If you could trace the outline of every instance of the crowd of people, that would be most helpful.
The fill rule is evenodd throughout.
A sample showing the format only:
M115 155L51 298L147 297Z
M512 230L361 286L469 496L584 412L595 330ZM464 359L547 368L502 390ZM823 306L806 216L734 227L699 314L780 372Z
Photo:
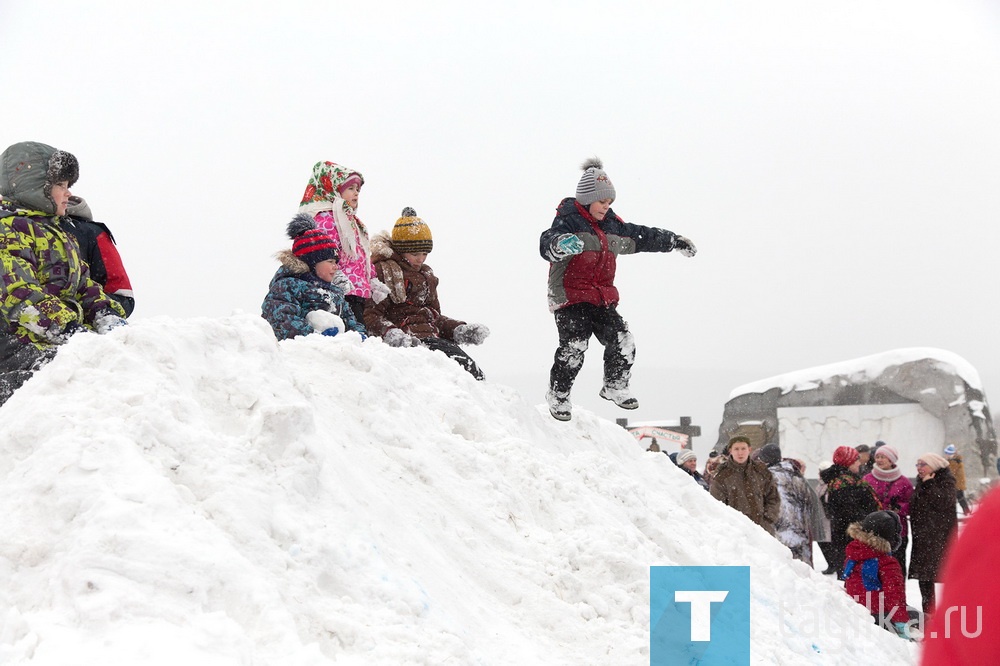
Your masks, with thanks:
M668 454L678 467L689 474L716 499L742 513L789 548L792 557L813 566L813 544L818 543L827 565L822 574L835 575L844 583L847 593L868 609L878 623L908 639L910 632L905 580L916 580L921 594L921 613L928 618L935 609L935 590L947 545L957 529L957 506L961 501L957 480L964 477L961 460L951 444L940 454L929 451L918 458L914 471L915 485L898 465L899 453L895 447L880 441L874 445L840 446L833 451L832 459L821 464L816 487L805 479L805 465L799 460L783 457L779 446L771 442L753 449L749 437L733 436L721 452L712 451L700 475L697 471L696 456L690 449ZM912 556L907 563L908 545Z

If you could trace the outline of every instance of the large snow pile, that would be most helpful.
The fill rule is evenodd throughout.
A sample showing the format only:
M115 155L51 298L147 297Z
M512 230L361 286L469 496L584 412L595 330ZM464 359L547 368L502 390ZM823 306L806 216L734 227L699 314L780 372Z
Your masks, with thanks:
M649 565L751 565L754 662L779 664L864 663L878 655L880 666L915 663L916 648L875 627L835 582L791 561L785 549L742 516L714 501L661 454L646 453L624 429L581 410L562 425L506 387L475 381L446 356L421 349L397 349L350 334L333 338L314 336L276 343L266 323L251 314L219 319L150 319L103 336L79 335L3 407L0 422L0 504L5 514L0 550L0 664L198 665L441 664L648 664Z

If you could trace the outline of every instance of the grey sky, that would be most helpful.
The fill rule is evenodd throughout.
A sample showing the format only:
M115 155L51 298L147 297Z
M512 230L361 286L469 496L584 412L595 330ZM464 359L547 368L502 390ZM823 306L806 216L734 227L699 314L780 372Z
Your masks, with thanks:
M472 352L491 380L513 385L531 402L541 402L557 335L545 302L546 269L535 247L560 198L573 195L582 159L599 154L619 194L613 209L627 221L670 229L692 238L700 250L693 260L674 254L621 257L617 281L639 351L633 381L643 408L625 413L599 400L601 353L595 340L572 399L604 416L649 420L690 415L707 430L699 445L712 443L730 389L764 377L903 347L938 347L957 353L978 369L989 397L1000 388L1000 357L994 349L1000 163L1000 8L993 2L693 2L409 3L110 1L9 0L0 5L2 32L3 144L37 139L78 155L82 178L74 189L115 232L137 296L136 318L228 315L232 310L258 311L290 218L316 160L329 159L358 169L367 177L358 213L373 232L390 228L404 206L413 206L434 232L435 249L428 261L439 275L444 313L491 326L493 337Z

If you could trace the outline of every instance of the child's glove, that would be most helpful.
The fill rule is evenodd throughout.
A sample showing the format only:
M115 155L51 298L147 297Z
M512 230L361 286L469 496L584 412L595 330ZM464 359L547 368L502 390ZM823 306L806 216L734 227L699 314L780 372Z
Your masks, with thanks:
M340 290L345 296L351 293L353 286L347 275L341 270L337 270L331 282L332 285Z
M474 323L472 324L462 324L455 328L453 334L454 341L459 344L478 345L482 344L491 332L485 325Z
M582 252L584 247L584 243L579 237L574 234L564 234L553 240L553 254L562 257L566 257L578 254Z
M902 638L906 640L913 640L909 634L908 627L907 623L899 622L894 622L893 626L897 635Z
M338 327L329 327L321 332L321 335L332 337L337 335L340 332Z
M677 236L675 237L673 249L677 250L683 255L687 257L692 257L696 255L697 249L691 240L683 236Z
M389 287L376 278L371 278L370 285L372 294L371 295L373 302L377 304L382 302L390 293Z
M109 311L105 310L97 314L94 319L93 325L96 332L101 335L106 334L116 327L128 325L125 319Z
M414 336L410 335L398 328L392 328L383 335L383 341L390 346L395 347L413 347L420 344L420 340Z
M61 328L54 324L42 334L45 339L54 344L65 344L74 334L88 330L75 321L68 323L65 327Z

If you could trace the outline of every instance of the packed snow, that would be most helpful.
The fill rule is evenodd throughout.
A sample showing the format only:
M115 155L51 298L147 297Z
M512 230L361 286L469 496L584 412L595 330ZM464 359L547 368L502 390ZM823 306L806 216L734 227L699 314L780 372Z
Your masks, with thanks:
M397 349L353 333L276 342L266 322L252 313L219 318L145 320L103 335L79 334L2 408L0 424L0 500L7 516L0 546L0 663L15 666L115 665L530 664L648 664L650 565L750 565L753 661L771 664L916 663L917 647L877 628L836 582L791 559L784 547L740 514L718 503L660 453L648 453L622 428L579 408L565 425L506 386L476 381L445 355L423 349Z
M954 372L973 388L982 389L982 384L978 373L970 363L955 353L935 348L902 348L855 359L787 373L741 386L732 390L728 399L751 393L763 393L774 388L780 388L784 394L794 390L807 390L819 388L819 381L827 381L834 377L849 377L858 383L878 376L887 368L924 359L932 359L946 370ZM964 387L959 387L960 392L964 392Z

